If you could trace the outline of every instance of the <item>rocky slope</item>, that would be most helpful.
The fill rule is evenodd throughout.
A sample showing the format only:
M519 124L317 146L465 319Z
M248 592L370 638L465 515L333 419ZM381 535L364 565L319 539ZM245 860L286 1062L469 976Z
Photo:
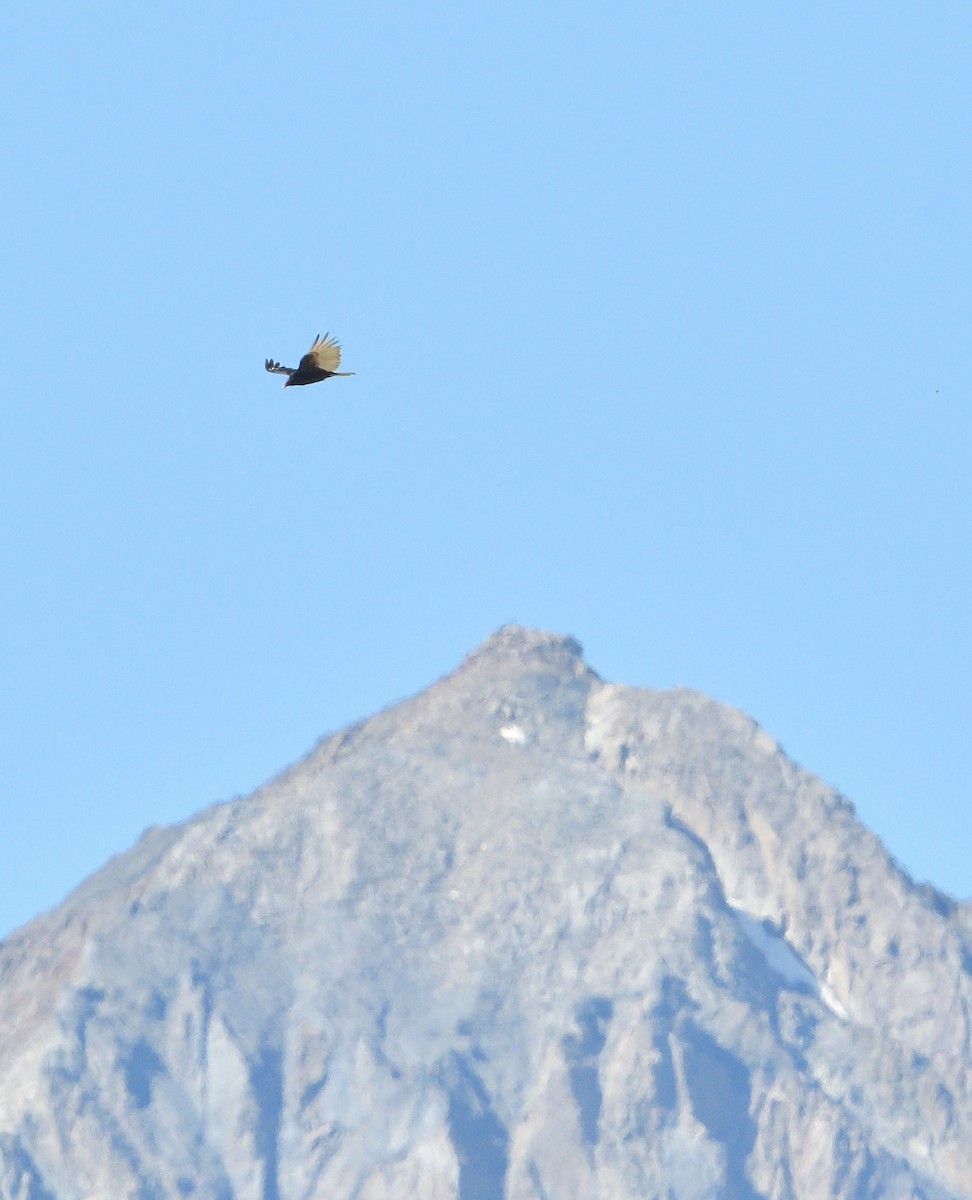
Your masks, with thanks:
M969 911L904 876L842 798L789 760L749 718L692 692L639 690L600 681L571 639L506 626L426 692L324 740L302 761L250 797L210 808L179 827L151 830L53 910L0 945L0 1198L267 1200L479 1200L892 1198L972 1200L972 962Z

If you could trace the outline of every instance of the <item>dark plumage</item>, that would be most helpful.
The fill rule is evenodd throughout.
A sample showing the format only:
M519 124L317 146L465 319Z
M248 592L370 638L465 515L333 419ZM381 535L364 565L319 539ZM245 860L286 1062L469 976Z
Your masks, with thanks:
M336 340L325 334L323 338L317 337L309 350L300 360L298 369L283 367L280 363L270 359L265 360L265 369L269 372L289 376L283 386L301 386L317 382L335 376L349 376L356 373L336 371L341 362L341 350Z

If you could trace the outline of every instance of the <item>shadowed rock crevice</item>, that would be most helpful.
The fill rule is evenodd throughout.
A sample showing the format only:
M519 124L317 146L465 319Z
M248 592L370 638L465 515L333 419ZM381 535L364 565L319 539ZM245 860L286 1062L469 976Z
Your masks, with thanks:
M151 1103L153 1083L156 1077L165 1074L165 1065L163 1061L147 1040L143 1038L136 1042L122 1062L123 1075L126 1088L136 1108L145 1108Z
M448 1128L459 1165L458 1200L503 1200L505 1180L508 1166L508 1132L493 1109L488 1092L467 1056L453 1053L441 1069L441 1082L448 1099Z
M262 1200L280 1200L278 1173L279 1138L283 1096L282 1055L277 1047L264 1043L260 1049L260 1053L250 1067L250 1078L258 1113L255 1131L256 1150L262 1164L263 1189Z
M606 1043L606 1029L614 1010L613 1002L604 997L591 997L577 1006L576 1012L577 1032L566 1035L562 1043L572 1094L577 1106L582 1138L585 1145L590 1148L597 1143L599 1121L603 1099L599 1076L598 1058Z
M18 1200L58 1200L57 1196L46 1187L36 1164L24 1147L19 1137L0 1133L0 1196L9 1196Z
M655 1054L651 1069L655 1102L665 1115L676 1113L678 1105L678 1090L676 1070L671 1048L671 1037L677 1018L682 1010L690 1006L683 982L673 977L666 977L662 982L659 998L650 1013L651 1040Z
M680 1029L685 1083L693 1113L712 1138L723 1146L726 1160L726 1196L736 1200L766 1200L752 1188L746 1173L746 1164L756 1141L756 1127L750 1115L751 1089L749 1072L740 1059L715 1041L707 1032L691 1021L684 1021Z

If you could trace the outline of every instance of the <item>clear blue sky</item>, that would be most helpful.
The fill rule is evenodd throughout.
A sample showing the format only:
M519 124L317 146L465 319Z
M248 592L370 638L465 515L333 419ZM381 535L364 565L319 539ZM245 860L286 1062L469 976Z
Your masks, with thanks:
M428 684L506 620L573 633L604 677L646 686L690 685L749 711L802 763L842 789L910 871L962 897L972 894L969 722L972 137L972 4L952 3L432 3L131 5L39 1L1 14L3 411L0 772L0 931L49 906L148 825L182 819L210 802L250 791L329 731ZM340 337L352 378L285 392L262 368L268 354L291 364L326 329Z

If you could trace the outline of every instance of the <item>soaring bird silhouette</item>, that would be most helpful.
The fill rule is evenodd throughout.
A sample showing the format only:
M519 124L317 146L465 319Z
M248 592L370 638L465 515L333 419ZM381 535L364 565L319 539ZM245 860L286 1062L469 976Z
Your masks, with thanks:
M338 342L326 333L323 338L317 337L308 351L300 360L298 369L283 367L280 363L270 359L265 360L265 369L269 372L289 376L283 386L301 386L314 383L335 376L349 376L356 373L336 371L341 362L341 351Z

